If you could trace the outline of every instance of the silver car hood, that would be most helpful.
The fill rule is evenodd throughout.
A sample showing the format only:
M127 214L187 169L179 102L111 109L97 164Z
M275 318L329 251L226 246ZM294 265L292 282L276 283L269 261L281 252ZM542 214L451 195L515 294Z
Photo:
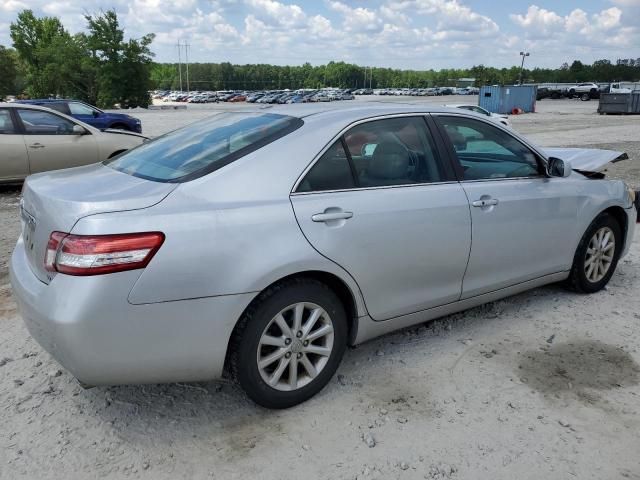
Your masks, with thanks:
M576 148L545 148L542 149L548 157L556 157L570 162L573 169L576 170L590 172L601 172L609 163L613 163L630 158L623 152L609 150Z

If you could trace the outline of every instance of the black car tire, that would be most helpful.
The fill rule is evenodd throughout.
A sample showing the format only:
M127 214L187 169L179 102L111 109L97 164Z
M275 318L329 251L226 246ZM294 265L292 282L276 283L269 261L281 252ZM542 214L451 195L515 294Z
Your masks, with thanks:
M622 250L623 240L622 228L619 223L614 217L607 213L602 213L591 223L583 235L576 251L570 275L567 281L568 285L572 290L583 293L594 293L604 288L607 284L615 271ZM615 244L612 262L603 278L595 282L590 281L587 277L585 269L585 264L590 241L596 232L604 227L608 227L614 234Z
M262 292L247 310L236 327L232 336L227 365L232 377L255 403L267 408L280 409L294 406L307 400L323 389L338 368L346 348L348 333L347 318L345 309L339 297L326 285L314 279L308 278L296 278L278 283ZM295 390L289 391L277 390L264 381L258 366L258 351L261 337L273 318L284 309L299 302L308 302L318 305L329 315L333 328L333 346L327 361L315 378L305 385Z

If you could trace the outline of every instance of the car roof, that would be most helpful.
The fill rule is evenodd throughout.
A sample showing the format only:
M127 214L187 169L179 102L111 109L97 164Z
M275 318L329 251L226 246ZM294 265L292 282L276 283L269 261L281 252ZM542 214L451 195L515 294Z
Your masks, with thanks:
M267 105L253 109L242 110L245 112L266 113L271 113L290 116L299 118L320 117L333 117L338 116L342 119L355 121L361 118L409 113L461 113L456 109L438 105L392 102L394 103L369 101L357 106L348 105L335 105L309 104Z
M38 105L30 103L24 103L21 101L17 101L13 102L0 102L0 108L15 107L26 108L30 109L45 110L50 111L51 109ZM56 113L60 113L62 112L58 112Z
M51 99L52 98L44 99L40 98L42 99L30 99L16 100L15 103L30 103L34 102L43 103L69 102L79 102L86 103L81 100L65 98Z
M81 125L89 130L93 133L99 132L100 130L79 120L74 118L59 111L49 108L45 106L27 103L9 102L0 102L0 108L13 108L30 109L34 110L50 112L63 117L73 122Z

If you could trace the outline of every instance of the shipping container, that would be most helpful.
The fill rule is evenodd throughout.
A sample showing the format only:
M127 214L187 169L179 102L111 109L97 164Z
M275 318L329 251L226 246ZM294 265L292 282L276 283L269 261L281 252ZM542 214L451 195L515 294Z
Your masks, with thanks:
M535 108L537 92L537 86L529 85L523 85L519 86L485 86L481 87L479 97L479 106L493 113L508 114L514 113L515 109L519 109L526 113L535 112Z
M613 93L601 94L598 107L598 113L603 114L640 114L640 90L635 90L631 93Z

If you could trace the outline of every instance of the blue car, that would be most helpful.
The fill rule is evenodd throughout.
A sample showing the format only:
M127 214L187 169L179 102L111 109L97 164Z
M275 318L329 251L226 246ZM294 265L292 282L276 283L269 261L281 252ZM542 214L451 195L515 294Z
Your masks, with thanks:
M135 132L142 133L141 121L139 119L126 114L104 112L98 108L77 100L57 99L32 99L30 100L22 100L17 103L23 103L43 106L71 116L98 129L117 129Z

